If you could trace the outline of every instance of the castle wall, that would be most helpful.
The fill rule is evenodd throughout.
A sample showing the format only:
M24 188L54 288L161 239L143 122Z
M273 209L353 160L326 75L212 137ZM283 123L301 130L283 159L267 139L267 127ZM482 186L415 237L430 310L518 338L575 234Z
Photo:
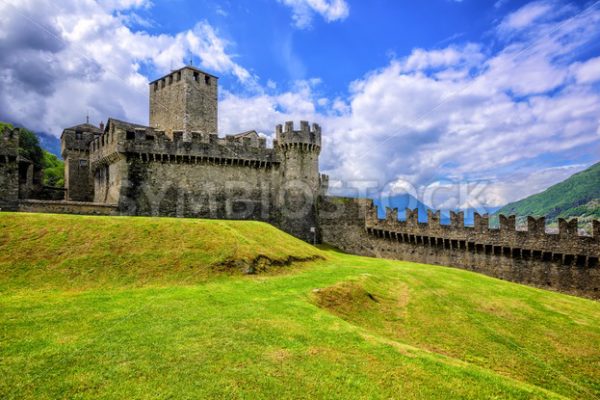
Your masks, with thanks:
M251 167L241 164L223 164L187 162L169 163L142 159L133 155L128 161L128 187L124 188L119 204L121 209L127 214L228 219L248 219L268 221L276 223L273 213L274 194L279 188L279 168Z
M418 223L416 210L407 210L407 221L397 221L398 210L388 208L386 219L378 220L376 207L368 200L343 199L330 197L323 199L324 209L342 208L336 216L322 212L321 225L324 241L341 249L356 254L457 267L516 282L594 298L600 298L600 268L598 264L600 249L600 222L594 221L594 237L578 236L576 222L561 221L559 235L545 234L545 220L530 218L527 231L516 231L514 218L501 217L501 229L489 229L487 217L477 216L474 227L465 227L462 213L452 215L452 225L439 225L439 213L429 213L429 223Z
M65 161L65 186L67 189L67 200L74 201L93 201L93 182L90 175L88 155L86 153L76 154L72 153Z
M6 210L14 210L18 204L19 198L19 175L18 152L18 133L6 130L4 134L0 134L0 208Z
M367 209L371 205L371 201L367 199L360 199L328 196L320 198L319 207L319 224L322 242L336 247L348 253L373 257L377 256L376 250L371 242L371 238L366 233L365 224Z
M245 134L220 138L215 134L174 132L172 138L162 131L110 119L105 133L90 144L90 160L94 178L95 202L117 205L123 214L234 219L247 219L267 221L296 236L308 241L314 240L313 227L317 228L316 200L321 184L318 168L318 156L320 149L320 129L316 124L311 132L307 122L302 122L300 130L294 132L292 123L287 123L285 132L280 128L273 148L267 148L265 139L253 134Z
M127 180L129 167L126 158L122 156L118 156L111 163L103 164L94 170L94 203L100 203L118 205L121 197L123 188L128 185Z
M86 215L98 215L115 216L120 215L117 207L113 205L101 204L86 202L61 201L41 200L34 200L30 199L20 201L18 207L18 211L24 212L39 213L71 214Z

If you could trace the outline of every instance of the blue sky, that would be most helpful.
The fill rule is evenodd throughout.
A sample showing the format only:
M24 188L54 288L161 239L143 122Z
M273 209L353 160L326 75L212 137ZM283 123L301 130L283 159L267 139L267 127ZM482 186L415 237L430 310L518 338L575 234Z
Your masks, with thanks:
M527 1L457 1L449 0L411 1L374 0L370 1L347 1L348 15L330 22L315 12L308 12L308 23L299 25L293 22L294 15L284 3L271 0L233 1L215 1L209 0L189 1L177 0L166 2L157 2L151 7L133 12L144 21L140 24L133 21L128 24L132 30L175 35L182 30L191 29L200 21L206 21L219 32L219 36L231 44L230 50L238 62L260 78L264 86L270 80L286 87L295 81L318 77L323 81L320 89L327 95L346 95L350 82L388 63L392 58L410 54L414 48L440 48L452 44L483 40L494 46L493 29L502 17L528 3ZM222 84L232 88L237 82L227 75L222 77ZM159 76L160 72L149 69L143 72L151 76ZM182 60L172 60L176 65ZM202 61L194 57L197 63Z
M82 121L87 112L95 123L113 117L145 124L148 118L147 82L192 59L195 65L220 76L220 135L255 129L270 138L275 125L286 120L310 120L323 125L324 145L320 166L330 175L334 192L354 195L410 193L437 208L496 206L535 193L598 161L600 153L600 3L588 1L446 0L415 1L291 0L219 1L79 0L50 1L8 0L0 4L0 51L11 56L0 59L0 117L59 137L62 128Z

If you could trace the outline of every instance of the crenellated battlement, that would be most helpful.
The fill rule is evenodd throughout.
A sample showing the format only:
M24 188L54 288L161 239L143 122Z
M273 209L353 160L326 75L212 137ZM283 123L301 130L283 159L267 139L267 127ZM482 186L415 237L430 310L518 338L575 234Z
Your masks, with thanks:
M254 130L235 135L228 135L223 138L214 133L173 131L171 139L164 131L114 120L109 120L105 133L91 142L90 147L90 155L93 166L100 162L110 162L112 153L120 153L147 162L153 161L165 163L194 163L209 162L222 164L255 166L260 167L269 167L278 162L274 148L267 148L266 138L259 136Z
M418 210L406 209L406 220L398 220L398 208L386 208L386 218L378 219L378 207L371 202L366 211L365 225L368 233L395 240L424 245L428 245L448 242L450 247L461 249L477 248L479 246L487 251L501 254L505 252L535 254L541 257L546 254L589 258L593 264L597 264L600 251L600 221L593 221L593 236L580 235L578 231L578 222L576 218L569 220L559 219L559 233L546 233L545 218L528 217L527 230L517 230L515 216L499 216L500 224L499 229L490 228L488 215L475 214L475 226L464 226L464 212L450 212L450 225L441 225L440 220L440 211L429 211L427 223L418 223Z
M371 199L356 199L333 197L322 197L321 202L320 224L324 241L343 250L356 254L456 267L478 272L503 279L552 289L593 298L600 298L600 221L592 221L592 236L580 235L577 228L577 219L559 220L559 229L557 233L546 232L545 218L527 217L527 230L517 229L515 216L499 216L500 224L498 228L490 226L490 216L474 213L474 226L464 226L464 212L451 212L449 224L441 224L441 211L428 210L427 222L419 222L417 210L406 209L404 220L398 220L399 211L395 208L386 208L385 218L379 219L378 208Z
M280 124L276 126L274 146L282 148L302 148L308 151L313 151L320 152L321 146L321 127L317 124L310 125L308 121L301 121L299 130L294 130L294 124L291 120L282 125Z

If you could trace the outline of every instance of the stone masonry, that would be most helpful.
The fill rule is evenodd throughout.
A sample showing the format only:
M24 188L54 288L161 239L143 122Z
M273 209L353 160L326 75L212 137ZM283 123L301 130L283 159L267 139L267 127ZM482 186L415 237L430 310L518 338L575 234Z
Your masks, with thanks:
M61 151L65 164L65 174L66 200L71 201L91 202L94 198L94 185L89 166L89 157L90 143L102 134L102 130L88 123L65 129L61 136Z
M150 127L159 130L164 130L168 136L172 137L174 131L181 131L187 133L195 131L208 134L217 132L218 110L217 112L218 78L198 69L188 66L171 73L150 83Z
M0 133L0 208L6 210L13 210L17 208L19 200L19 157L18 150L19 144L18 131L8 130L3 133L5 134Z
M490 229L488 216L475 215L474 227L464 226L464 213L451 213L451 225L440 225L440 212L428 211L428 223L419 223L417 210L406 209L406 221L398 221L398 209L386 209L386 219L379 220L373 200L326 197L321 200L320 225L324 241L348 252L356 254L457 267L512 281L593 298L600 298L600 221L593 221L593 236L578 236L577 220L559 220L559 234L546 234L544 218L528 218L528 229L524 231L516 230L516 216L500 216L500 229Z

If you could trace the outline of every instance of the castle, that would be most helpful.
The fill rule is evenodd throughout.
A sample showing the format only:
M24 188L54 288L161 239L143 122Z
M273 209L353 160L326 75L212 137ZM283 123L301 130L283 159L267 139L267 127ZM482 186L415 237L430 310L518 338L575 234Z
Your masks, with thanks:
M458 267L509 280L600 299L600 221L593 221L593 236L579 236L576 220L559 220L559 234L546 234L544 219L528 218L528 231L517 231L514 217L500 216L500 229L491 229L487 216L476 215L474 227L465 226L463 213L453 213L451 225L441 225L439 213L430 212L428 224L418 222L416 210L406 210L406 221L398 221L398 209L388 209L384 221L377 218L377 209L372 200L327 196L328 177L319 173L319 156L321 149L321 127L302 121L297 127L291 122L276 126L272 146L268 147L266 139L253 130L223 137L218 136L218 78L187 65L149 84L150 114L148 126L111 119L97 127L87 123L65 129L61 137L62 155L65 162L65 182L64 199L60 201L34 200L30 198L35 183L33 167L18 152L18 136L9 131L0 140L0 207L9 210L112 215L136 215L258 220L268 222L297 237L310 242L325 242L351 253Z
M150 127L112 119L100 128L85 124L66 129L62 133L62 151L65 162L65 183L67 200L115 205L121 213L129 215L149 215L233 219L249 219L266 221L304 240L314 241L317 230L317 204L320 193L326 189L327 178L319 174L319 155L321 148L321 128L303 121L295 128L291 122L276 127L276 136L272 147L267 147L266 138L259 136L256 131L248 131L220 138L217 133L217 102L218 78L193 67L186 66L150 83Z

